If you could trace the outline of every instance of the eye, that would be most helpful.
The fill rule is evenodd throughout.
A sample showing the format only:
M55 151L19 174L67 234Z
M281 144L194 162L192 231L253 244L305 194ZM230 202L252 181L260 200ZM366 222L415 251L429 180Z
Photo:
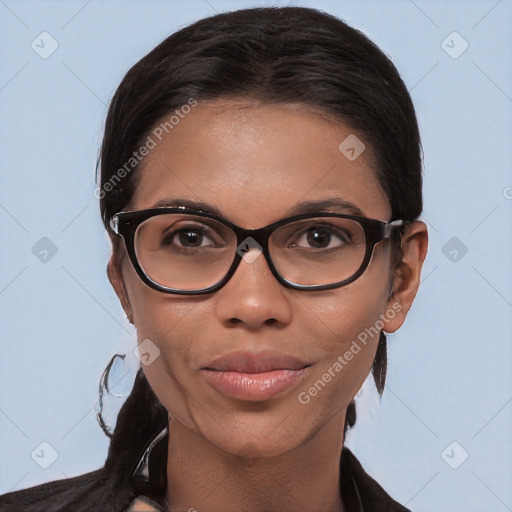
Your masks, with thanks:
M224 245L223 241L217 233L207 226L203 225L193 225L176 229L174 225L172 229L166 230L163 235L161 245L164 246L173 246L177 248L188 248L192 249L196 248L213 247L218 247Z
M291 247L295 246L316 249L331 249L350 244L352 240L350 233L331 225L319 225L306 228L308 229L300 233L297 242L292 242Z
M203 234L197 230L188 229L184 229L174 233L170 239L166 237L164 244L168 239L170 243L171 241L179 242L182 246L189 247L201 247L202 243L206 238Z

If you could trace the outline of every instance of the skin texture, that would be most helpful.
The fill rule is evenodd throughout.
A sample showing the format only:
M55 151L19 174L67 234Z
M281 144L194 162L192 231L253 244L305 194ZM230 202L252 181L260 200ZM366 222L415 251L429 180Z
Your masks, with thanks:
M391 254L388 242L377 243L367 271L353 283L335 290L308 292L286 288L276 281L262 256L251 263L243 261L230 281L219 291L198 297L163 294L144 285L132 268L123 245L114 252L108 266L108 275L127 315L136 328L139 342L148 338L160 348L161 356L143 369L153 389L169 413L170 429L167 471L171 510L225 511L343 511L339 487L339 465L346 409L369 373L376 352L378 336L373 337L333 379L307 404L300 404L298 394L312 386L350 346L360 333L385 315L384 332L395 332L403 323L417 291L427 248L427 230L424 222L418 221L409 226L403 241L404 253L402 264L393 277L390 267ZM366 217L389 221L392 208L374 176L368 150L353 162L340 153L338 146L353 130L341 123L334 123L299 105L266 105L249 101L221 100L198 104L147 156L129 210L149 209L160 199L178 197L207 202L219 208L223 216L245 228L258 228L287 216L293 207L301 201L338 197L356 204ZM206 383L198 369L214 358L236 350L258 351L270 349L290 354L312 363L304 380L295 388L261 402L235 400L220 394ZM391 320L385 314L394 304L400 308ZM393 280L395 295L389 298L389 280Z

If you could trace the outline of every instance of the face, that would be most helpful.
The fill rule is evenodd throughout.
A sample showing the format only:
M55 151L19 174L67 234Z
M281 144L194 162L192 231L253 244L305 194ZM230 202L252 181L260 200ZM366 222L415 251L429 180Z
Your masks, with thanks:
M125 253L124 245L111 261L111 281L136 329L139 343L149 338L162 352L153 363L143 368L150 384L172 420L223 450L236 454L272 456L285 453L305 443L323 430L334 417L339 419L336 429L341 435L345 410L370 371L377 347L378 334L361 343L361 333L383 319L386 332L393 332L401 325L407 307L389 295L391 253L389 243L381 240L376 246L369 266L361 277L344 287L326 291L302 291L285 287L278 283L261 255L250 263L242 260L236 272L224 287L211 294L199 296L170 295L151 289L140 280ZM353 131L345 125L328 121L317 113L292 105L261 105L224 100L198 105L177 124L147 156L129 210L152 208L158 202L178 198L210 204L229 220L244 228L259 228L290 215L300 202L337 198L355 204L365 217L389 221L391 213L389 201L376 180L367 151L351 162L337 147ZM251 395L226 392L208 377L208 363L235 352L256 355L264 352L296 358L308 366L292 374L286 387L278 392ZM326 211L349 213L345 210L334 208Z

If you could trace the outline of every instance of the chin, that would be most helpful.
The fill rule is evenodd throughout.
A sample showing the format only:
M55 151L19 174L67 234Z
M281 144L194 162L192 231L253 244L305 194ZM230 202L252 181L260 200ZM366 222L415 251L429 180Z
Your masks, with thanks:
M240 440L236 447L232 443L220 448L239 457L251 459L258 458L269 458L281 456L295 449L301 444L301 440L297 439L290 439L290 437L277 438L270 440L263 435L259 438L252 437Z
M244 413L242 417L236 413L228 418L217 418L213 422L211 417L203 419L206 429L201 428L201 419L197 423L203 437L223 451L242 457L276 457L291 451L306 443L316 433L313 425L308 425L306 420L297 418L293 413L273 414L267 412L267 417L262 412L251 414Z

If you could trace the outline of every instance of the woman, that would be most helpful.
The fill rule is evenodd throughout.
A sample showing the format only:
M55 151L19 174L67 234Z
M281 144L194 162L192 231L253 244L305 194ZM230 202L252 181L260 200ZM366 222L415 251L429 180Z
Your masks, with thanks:
M101 182L97 192L103 221L114 245L107 273L127 316L136 328L141 365L132 392L121 409L113 435L99 419L111 441L105 467L81 476L57 481L0 496L1 510L89 511L158 510L185 511L405 511L365 471L344 443L346 430L356 424L354 397L371 369L379 392L383 392L386 373L386 334L401 327L416 295L427 248L427 228L418 218L422 210L421 147L414 110L409 94L391 61L365 36L334 17L307 7L245 9L205 18L173 34L142 59L126 74L109 107L100 159ZM104 384L114 358L103 376Z

